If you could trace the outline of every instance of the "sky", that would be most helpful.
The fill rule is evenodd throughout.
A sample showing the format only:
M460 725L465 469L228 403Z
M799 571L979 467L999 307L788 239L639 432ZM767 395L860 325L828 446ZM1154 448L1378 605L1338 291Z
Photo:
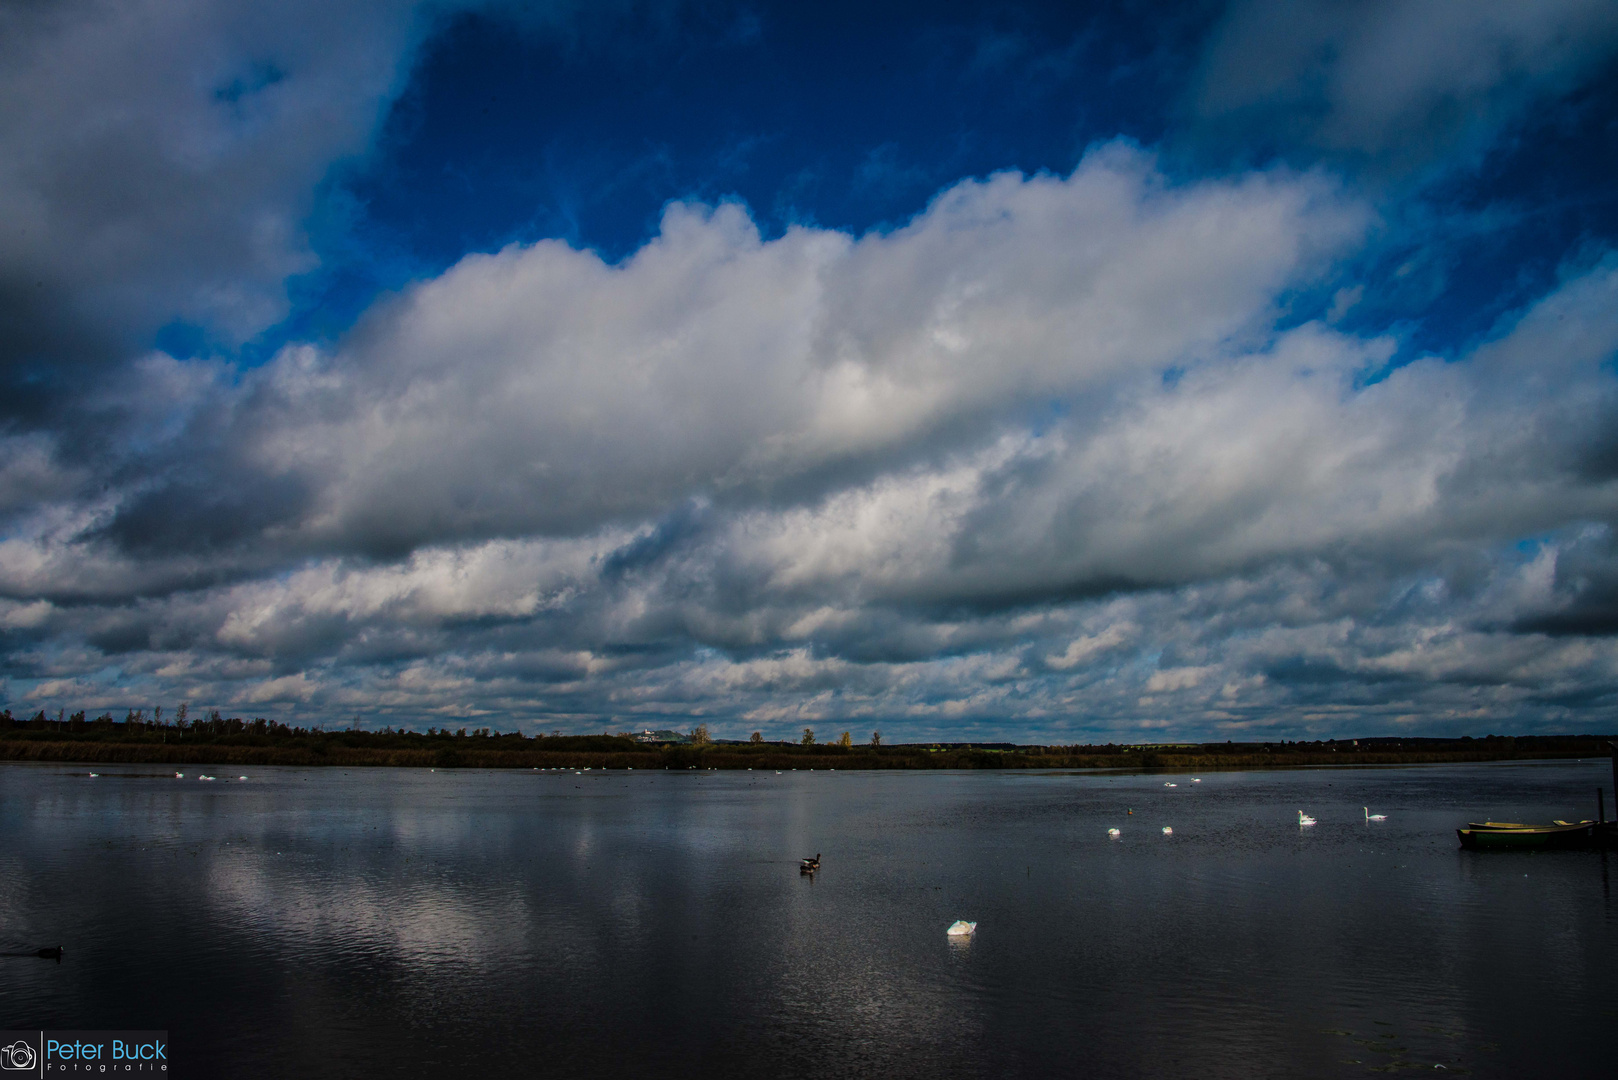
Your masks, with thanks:
M495 0L0 0L0 705L20 714L189 707L308 725L590 732L707 726L716 737L831 738L1069 743L1613 732L1618 724L1618 12L1609 0L1192 0L1182 3L502 3Z

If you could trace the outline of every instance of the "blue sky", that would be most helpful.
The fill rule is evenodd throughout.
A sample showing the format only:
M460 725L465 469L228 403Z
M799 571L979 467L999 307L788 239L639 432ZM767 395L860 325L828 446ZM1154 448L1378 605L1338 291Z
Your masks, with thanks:
M1123 136L1150 143L1162 140L1174 88L1165 50L1187 51L1212 10L1089 11L1064 5L1013 5L993 12L973 4L916 6L824 5L809 13L787 5L621 5L570 19L516 19L475 11L447 15L423 47L408 85L391 103L372 152L331 177L337 219L321 243L322 267L306 283L311 320L335 293L349 303L414 276L440 272L470 250L494 251L508 243L558 238L619 261L656 234L664 207L670 200L742 201L767 237L797 223L860 232L902 224L952 181L1008 169L1068 173L1092 141Z
M1 8L0 82L19 107L0 119L0 381L0 694L14 713L177 704L311 722L593 731L706 723L720 735L881 729L890 737L1066 741L1611 730L1618 686L1614 366L1618 340L1618 16L1607 3L1301 2L1074 5L503 4L499 3L147 3Z

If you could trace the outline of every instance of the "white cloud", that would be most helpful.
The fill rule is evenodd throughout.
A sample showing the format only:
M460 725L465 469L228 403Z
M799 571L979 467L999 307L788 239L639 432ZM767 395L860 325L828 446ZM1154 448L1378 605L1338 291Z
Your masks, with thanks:
M309 702L315 695L319 687L301 672L294 675L271 678L253 682L243 687L232 699L239 705L259 705L289 701Z
M594 561L612 548L611 537L580 542L494 541L463 549L422 549L400 564L377 567L353 566L329 559L273 581L255 581L231 588L220 597L225 614L215 636L222 645L252 651L294 648L306 637L328 635L334 622L339 635L365 625L434 625L453 620L532 617L549 608L560 607L595 577Z
M1181 691L1197 687L1217 673L1218 669L1212 665L1197 667L1183 667L1160 670L1150 676L1145 685L1146 691L1152 694Z
M1046 662L1050 667L1060 670L1069 670L1087 663L1096 657L1116 649L1127 642L1139 628L1127 625L1114 625L1099 633L1074 638L1063 652L1046 657Z
M54 609L54 605L44 599L28 603L20 603L8 600L0 600L0 629L10 630L33 629L45 626Z
M469 258L375 314L343 349L329 358L293 349L256 383L260 396L238 422L259 435L255 454L263 470L303 477L317 494L299 530L313 541L405 546L463 535L574 531L661 511L691 494L746 500L836 469L866 471L906 457L946 433L984 431L1010 412L1098 392L1116 378L1199 361L1262 329L1278 292L1318 271L1326 254L1355 239L1369 218L1317 178L1276 174L1172 187L1141 152L1117 144L1092 152L1069 179L1004 175L951 188L908 227L859 239L802 227L764 243L740 207L671 207L658 237L618 268L552 241Z

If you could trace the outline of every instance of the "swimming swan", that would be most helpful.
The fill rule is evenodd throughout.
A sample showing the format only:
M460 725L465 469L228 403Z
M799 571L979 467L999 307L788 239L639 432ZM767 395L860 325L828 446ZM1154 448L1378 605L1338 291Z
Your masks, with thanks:
M1381 814L1375 815L1370 815L1367 807L1361 807L1365 814L1365 819L1367 822L1374 821L1383 821L1387 820L1386 815Z
M1316 824L1316 819L1305 814L1300 810L1298 813L1298 823L1300 827L1307 826L1312 826Z

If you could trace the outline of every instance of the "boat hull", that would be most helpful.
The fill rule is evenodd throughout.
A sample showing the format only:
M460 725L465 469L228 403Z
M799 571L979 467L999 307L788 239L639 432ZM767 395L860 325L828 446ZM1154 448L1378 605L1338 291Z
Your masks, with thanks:
M1560 826L1476 829L1468 828L1456 829L1462 847L1471 850L1538 850L1586 847L1591 841L1595 830L1595 822L1584 822Z

